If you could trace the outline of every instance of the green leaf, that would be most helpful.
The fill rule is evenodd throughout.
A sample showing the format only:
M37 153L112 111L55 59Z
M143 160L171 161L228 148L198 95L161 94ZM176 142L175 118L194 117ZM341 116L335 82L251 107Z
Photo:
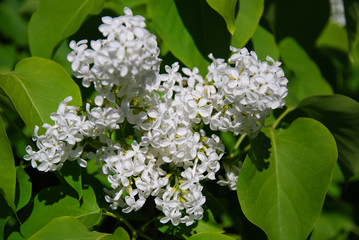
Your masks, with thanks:
M225 21L229 32L233 35L235 30L235 9L237 1L237 0L218 1L216 0L206 0L209 5L217 12L222 16Z
M103 6L104 0L42 0L34 14L32 16L29 25L29 43L32 56L38 56L51 59L53 50L61 41L75 33L80 27L88 15L99 13Z
M286 38L280 42L279 47L280 52L282 60L287 68L293 71L296 76L289 78L288 89L287 105L296 105L303 99L310 96L315 95L332 94L333 92L332 88L328 83L322 76L319 68L313 60L309 56L301 46L292 38Z
M22 46L26 46L27 44L27 24L16 7L16 4L12 4L11 5L9 1L0 3L0 34L14 41L18 44Z
M224 58L228 57L229 53L230 34L228 32L224 21L206 2L186 0L181 1L167 0L148 0L148 8L149 14L156 30L168 49L172 52L172 54L189 68L198 67L202 75L206 75L208 64L207 57L211 52L216 57L220 57Z
M328 212L324 211L321 216L316 226L317 235L315 240L326 240L330 239L341 240L345 240L350 239L349 235L352 229L355 228L355 223L351 216L347 216L349 214L338 211Z
M325 48L333 48L342 51L346 53L348 52L348 39L346 31L344 27L340 26L337 24L332 22L328 22L328 23L316 42L316 46L318 47Z
M22 166L17 166L16 169L17 186L16 197L16 210L18 211L24 207L30 200L31 199L32 185L31 180L27 174Z
M274 130L266 127L252 142L252 146L249 154L245 160L238 181L237 191L240 204L244 214L253 223L263 229L270 239L282 240L287 239L293 240L300 239L306 239L314 227L320 215L325 196L329 186L337 155L335 140L328 130L318 121L307 118L298 118L286 129Z
M123 15L124 6L125 7L127 7L131 9L134 15L140 15L146 18L148 13L147 12L147 0L120 0L122 1L114 0L107 0L104 5L104 9L109 9L114 12L118 15Z
M255 32L252 37L252 42L256 53L259 58L264 60L268 56L272 57L274 60L278 61L279 59L279 50L274 37L272 33L271 33L263 27L259 25L258 26Z
M12 70L16 60L16 49L14 45L0 45L0 56L2 56L0 59L0 74L4 74L7 73Z
M118 227L118 229L117 227L113 234L109 236L105 236L102 240L130 240L130 238L127 232L122 227Z
M232 37L231 45L238 48L243 48L252 36L254 33L258 25L264 9L264 0L239 0L239 10L237 14L236 19L235 31Z
M86 226L77 219L73 217L67 216L63 216L65 217L60 217L53 220L40 230L32 235L28 240L46 240L50 239L53 240L62 240L66 239L71 240L98 240L103 239L110 234L91 231L89 231Z
M15 206L15 199L16 179L16 175L15 164L12 151L11 146L6 133L2 120L0 115L0 172L0 193L5 199L8 205L15 211L16 207Z
M0 239L4 239L4 229L7 222L13 214L14 213L13 211L8 205L2 195L0 195L0 210L1 208L0 215Z
M189 226L179 225L181 226L174 226L170 223L165 224L161 224L158 228L159 231L166 234L177 237L181 239L188 239L191 235L199 233L217 233L219 234L224 232L224 230L219 226L221 225L217 224L212 213L209 209L206 209L204 215L203 219L200 220L194 223L193 225Z
M356 174L359 173L359 127L359 103L348 97L341 95L331 95L329 96L313 96L302 101L299 105L300 110L304 111L305 115L321 122L331 131L337 143L338 151L338 162L347 181Z
M234 240L234 238L221 234L217 233L199 233L194 235L187 239L190 240Z
M75 217L87 227L91 227L99 223L102 215L101 210L97 204L95 194L91 187L83 190L83 196L81 201L70 195L71 193L64 186L58 186L56 187L48 188L40 192L36 195L32 206L26 207L24 210L24 216L28 210L31 214L23 223L20 227L22 235L27 238L34 234L55 218L63 216L71 216Z
M61 175L70 186L76 191L78 195L78 199L82 199L81 198L83 194L82 184L81 169L81 168L77 162L75 161L67 161L64 165L59 172L60 172Z
M50 60L37 57L31 57L19 62L16 66L14 71L4 75L0 75L0 87L4 90L11 100L21 117L27 125L29 129L33 130L36 125L41 126L45 123L51 123L50 114L56 111L60 102L64 100L68 95L73 97L72 105L82 105L81 94L79 88L62 66Z
M19 232L14 231L14 232L11 233L7 238L7 240L24 240L24 239Z

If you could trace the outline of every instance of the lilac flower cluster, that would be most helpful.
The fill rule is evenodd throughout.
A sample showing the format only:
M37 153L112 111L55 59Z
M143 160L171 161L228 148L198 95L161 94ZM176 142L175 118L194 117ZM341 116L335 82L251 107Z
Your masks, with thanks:
M233 54L228 61L210 56L213 61L205 78L200 75L198 69L182 68L183 75L179 72L180 68L178 62L164 68L167 73L161 74L159 68L161 62L155 36L145 29L144 17L133 16L130 9L124 8L125 15L116 18L104 17L103 22L99 29L106 38L90 42L90 49L87 40L69 43L73 51L68 55L75 77L81 78L84 88L93 85L98 94L94 100L94 104L87 104L83 113L78 108L69 106L70 97L61 102L57 112L51 115L54 125L45 124L46 131L44 135L38 136L36 127L34 139L39 150L34 152L28 145L26 159L41 171L52 171L59 170L66 160L76 160L85 168L87 159L96 159L111 185L111 189L106 190L106 200L113 209L122 208L123 212L137 211L142 208L149 196L154 197L157 208L163 212L162 224L171 221L174 226L183 223L189 225L203 217L203 205L207 199L202 193L204 180L216 180L216 174L220 168L220 160L224 154L225 148L216 134L209 136L200 127L207 124L212 131L231 131L236 135L241 134L256 135L270 111L283 106L287 90L287 81L279 63L268 57L268 62L260 62L254 52L249 52L245 49L230 48ZM234 191L240 166L226 166L226 180L220 176L219 185L228 185ZM118 132L125 129L125 124L131 124L135 130L135 139L130 143L124 143L123 138L116 141L110 138L111 133ZM98 148L93 150L83 147L93 140L100 144Z

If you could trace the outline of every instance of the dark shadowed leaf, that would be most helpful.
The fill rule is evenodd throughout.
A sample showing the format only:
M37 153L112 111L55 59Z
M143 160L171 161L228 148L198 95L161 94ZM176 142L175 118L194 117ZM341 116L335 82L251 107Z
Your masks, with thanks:
M51 221L56 218L64 216L71 216L75 217L87 227L91 227L99 223L102 215L101 210L97 204L95 194L91 187L83 190L83 196L80 202L76 197L71 196L67 188L62 186L58 186L56 187L48 188L40 192L36 195L32 206L26 207L24 210L24 215L28 211L30 211L30 215L23 223L20 227L21 232L24 237L29 237L37 232Z
M27 44L27 23L23 17L21 15L17 8L17 3L11 4L11 2L9 1L4 1L0 3L0 32L2 36L12 40L18 44L22 46L26 46Z
M341 95L331 95L329 96L313 96L302 101L299 105L300 109L305 112L306 116L313 118L323 123L332 133L336 141L338 149L338 162L346 179L348 180L359 172L359 103L348 97Z
M0 239L3 239L4 237L4 229L6 224L9 219L13 214L14 213L12 209L9 207L4 198L1 194L0 196L0 210L1 208L0 215Z
M278 0L274 2L276 6L275 23L275 33L277 41L279 42L283 39L289 37L293 37L301 46L307 50L311 50L314 46L316 40L327 23L330 11L329 6L330 1L324 0L318 0L314 1L310 0L294 0L290 1L284 0Z
M77 162L75 161L70 161L66 162L59 172L60 172L61 175L70 186L76 191L78 195L78 199L82 199L81 198L83 194L82 185L81 168Z
M22 208L29 202L31 198L32 186L31 180L27 174L22 166L17 166L16 169L17 186L16 193L16 210L18 211Z

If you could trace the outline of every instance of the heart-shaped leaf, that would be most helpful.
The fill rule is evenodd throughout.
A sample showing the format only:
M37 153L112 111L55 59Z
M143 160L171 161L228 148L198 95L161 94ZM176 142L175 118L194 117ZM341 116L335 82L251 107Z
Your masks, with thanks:
M327 128L316 120L307 118L298 118L286 129L275 130L266 127L252 142L251 150L244 162L243 167L238 179L237 193L241 207L246 217L252 222L264 230L270 239L283 240L302 240L307 238L319 218L326 193L328 189L337 157L337 151L335 141Z

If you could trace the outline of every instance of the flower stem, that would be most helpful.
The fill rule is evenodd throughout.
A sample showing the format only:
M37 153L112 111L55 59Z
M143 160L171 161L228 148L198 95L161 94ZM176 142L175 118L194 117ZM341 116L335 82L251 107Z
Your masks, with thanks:
M276 120L272 126L272 129L275 129L284 117L287 115L295 109L297 108L293 106L292 107L288 107Z
M243 141L247 134L242 134L237 141L234 147L234 150L237 150L239 147L242 141Z

